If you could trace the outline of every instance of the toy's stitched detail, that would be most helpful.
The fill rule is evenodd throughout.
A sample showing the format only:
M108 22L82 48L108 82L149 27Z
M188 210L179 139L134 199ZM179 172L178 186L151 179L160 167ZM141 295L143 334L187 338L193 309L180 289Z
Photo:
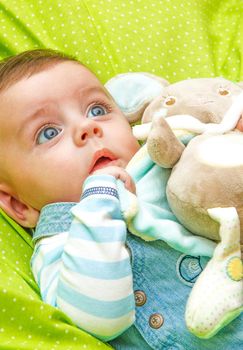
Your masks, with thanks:
M189 255L183 254L179 257L179 258L177 262L176 267L177 274L180 280L185 284L191 287L193 286L201 272L203 271L203 268L201 264L200 257L194 257Z
M83 199L89 196L94 195L100 195L98 194L104 195L108 195L116 197L119 200L118 191L111 187L99 186L97 187L93 187L85 190L82 196L82 200Z
M228 276L231 280L238 281L240 281L243 277L243 265L241 259L238 257L232 257L228 262L226 267L226 271Z

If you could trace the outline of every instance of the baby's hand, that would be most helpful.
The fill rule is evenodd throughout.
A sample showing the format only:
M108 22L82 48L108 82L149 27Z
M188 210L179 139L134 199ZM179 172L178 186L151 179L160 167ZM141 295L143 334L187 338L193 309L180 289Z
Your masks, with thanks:
M131 192L135 194L136 194L136 187L134 182L130 175L129 175L125 169L117 166L108 166L97 170L92 173L92 175L100 175L104 174L107 175L111 175L115 177L117 179L119 179L124 182L125 188Z

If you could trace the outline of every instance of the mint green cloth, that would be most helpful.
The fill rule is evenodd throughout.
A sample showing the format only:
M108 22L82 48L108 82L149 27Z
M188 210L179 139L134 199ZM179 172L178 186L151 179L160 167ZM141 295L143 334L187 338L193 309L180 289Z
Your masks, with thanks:
M57 49L76 56L95 72L100 78L104 82L119 73L131 71L142 71L156 74L172 82L188 78L223 76L234 81L243 80L243 72L241 65L243 50L243 2L238 0L100 0L0 0L0 58L33 48L46 47ZM32 251L30 234L1 213L0 221L0 349L23 349L27 350L44 349L66 350L87 349L104 349L108 347L76 328L64 314L41 301L38 289L30 271L29 262Z

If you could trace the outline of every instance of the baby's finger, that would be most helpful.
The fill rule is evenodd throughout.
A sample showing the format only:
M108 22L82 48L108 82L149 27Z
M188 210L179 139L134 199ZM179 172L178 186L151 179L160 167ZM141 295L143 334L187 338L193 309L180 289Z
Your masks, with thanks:
M136 192L136 187L134 182L130 175L124 170L122 168L122 172L121 170L119 174L119 179L124 182L125 188L131 192L135 194Z
M136 194L136 187L134 182L130 176L128 176L125 182L125 185L126 189L135 194Z

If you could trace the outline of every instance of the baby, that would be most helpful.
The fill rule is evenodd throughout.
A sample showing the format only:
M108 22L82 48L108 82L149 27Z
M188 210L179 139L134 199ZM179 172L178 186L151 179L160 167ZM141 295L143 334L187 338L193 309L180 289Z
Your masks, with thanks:
M110 340L114 348L129 349L206 349L219 348L240 349L243 335L242 316L235 320L219 334L210 340L200 340L187 331L183 318L183 310L193 281L207 262L207 258L186 255L162 241L148 243L127 233L123 215L123 204L130 197L121 198L120 193L136 192L132 178L125 169L139 149L139 145L132 134L130 126L108 93L92 72L74 59L49 50L37 50L21 54L0 64L0 207L23 227L36 227L34 235L35 249L32 261L32 266L43 300L62 309L78 326L103 340ZM203 244L199 237L193 238L175 220L167 205L162 206L162 200L159 196L157 201L162 207L167 222L160 229L168 232L168 236L181 233L188 248L188 239L194 243L189 244L194 255L197 244ZM141 178L134 176L138 194L144 183ZM143 219L149 223L149 218L140 218L138 228ZM159 173L150 162L148 167Z

